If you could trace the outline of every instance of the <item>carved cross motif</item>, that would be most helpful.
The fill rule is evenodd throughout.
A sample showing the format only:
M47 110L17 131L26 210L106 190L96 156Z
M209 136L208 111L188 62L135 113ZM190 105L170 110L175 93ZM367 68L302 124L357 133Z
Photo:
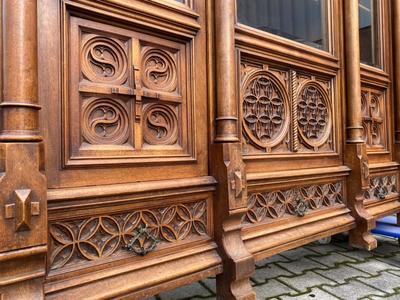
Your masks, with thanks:
M364 139L368 147L380 146L383 147L385 146L385 142L383 134L384 124L384 114L385 110L384 99L382 94L373 93L368 91L363 91L361 99L362 99L363 126L364 134Z

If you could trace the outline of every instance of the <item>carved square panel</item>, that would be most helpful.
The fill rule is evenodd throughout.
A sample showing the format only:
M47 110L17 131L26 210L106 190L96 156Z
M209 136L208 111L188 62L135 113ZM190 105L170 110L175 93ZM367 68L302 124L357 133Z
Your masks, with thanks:
M240 97L241 103L243 142L243 150L245 154L250 155L258 154L321 153L328 152L333 153L335 149L335 134L334 117L336 113L333 91L333 78L320 76L299 70L254 63L244 60L241 65L241 92Z
M166 157L171 160L193 160L195 151L193 125L192 103L191 82L187 80L191 67L190 51L192 43L172 41L146 34L75 17L70 17L69 37L66 41L67 47L68 66L65 71L64 142L65 146L64 165L74 165L142 162L151 159L152 161Z
M385 92L381 90L366 87L362 87L361 100L362 111L363 133L363 137L367 145L367 151L385 151L387 148L387 125L386 123L387 107Z

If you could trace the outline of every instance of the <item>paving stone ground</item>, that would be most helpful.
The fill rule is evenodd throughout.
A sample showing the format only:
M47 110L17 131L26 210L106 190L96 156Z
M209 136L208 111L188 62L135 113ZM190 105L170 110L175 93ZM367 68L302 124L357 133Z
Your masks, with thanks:
M324 300L400 300L400 247L397 240L378 237L379 247L371 252L350 248L345 241L336 240L327 245L322 245L314 243L273 256L262 261L257 262L255 275L250 280L257 293L257 299L286 300L305 300L309 299ZM154 296L147 300L187 300L216 299L216 285L214 277L196 283Z

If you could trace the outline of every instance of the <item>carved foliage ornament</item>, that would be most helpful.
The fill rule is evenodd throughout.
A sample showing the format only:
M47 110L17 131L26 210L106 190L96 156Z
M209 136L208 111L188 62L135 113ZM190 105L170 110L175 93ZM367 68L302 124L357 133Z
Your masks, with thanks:
M307 209L315 210L324 207L328 207L343 203L343 187L341 182L329 184L315 185L293 189L272 191L268 192L256 193L250 194L248 198L248 211L244 219L244 223L257 223L269 220L270 219L277 219L289 215L299 215L296 210L299 200L306 204Z
M288 98L283 86L277 78L271 73L265 70L260 70L250 74L248 78L244 82L242 90L243 92L243 100L242 104L243 114L243 126L246 133L251 142L262 148L271 148L278 144L283 140L287 133L289 122Z
M116 255L121 252L127 252L124 249L141 228L145 228L152 239L156 239L160 244L171 243L182 240L188 239L194 236L202 236L207 234L207 201L200 201L192 203L175 205L154 209L137 210L130 212L120 214L91 217L77 220L57 222L51 224L49 229L51 246L51 269L57 269L72 264L84 261L93 261ZM152 243L152 240L137 239L133 241L138 243L129 246L140 248L147 243Z
M107 37L90 34L85 37L81 51L82 61L82 72L90 81L95 82L117 84L117 85L125 83L127 79L128 64L128 60L125 47L121 41Z
M83 105L82 110L82 134L86 141L92 144L123 144L129 139L129 117L124 102L117 99L109 98L97 98L93 97L86 100Z
M144 86L150 89L159 91L168 92L173 92L176 90L178 81L178 76L176 63L172 53L168 51L147 46L142 49L142 60L143 80Z
M326 142L329 137L331 129L331 116L329 98L327 94L320 84L314 81L310 81L303 85L299 90L298 103L298 116L299 132L302 138L309 146L317 148Z

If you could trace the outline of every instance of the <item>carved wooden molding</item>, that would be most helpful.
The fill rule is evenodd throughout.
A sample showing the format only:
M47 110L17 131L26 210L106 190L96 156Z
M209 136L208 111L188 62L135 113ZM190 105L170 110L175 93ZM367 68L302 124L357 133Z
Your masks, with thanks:
M189 239L195 236L210 235L209 231L207 211L207 200L175 205L151 209L136 210L118 214L96 216L73 220L54 222L50 223L49 227L51 250L50 249L51 256L50 261L51 269L56 269L81 262L98 260L117 255L124 251L123 248L137 232L139 228L147 227L149 233L163 244L170 244L175 242Z
M290 215L298 215L297 208L299 201L304 201L308 210L316 210L325 207L331 207L343 203L343 182L332 183L306 186L293 189L279 190L264 192L258 192L249 194L248 201L248 211L246 215L243 219L243 223L252 224L259 223L274 219L278 219Z
M370 188L364 192L364 196L366 200L382 200L389 196L393 196L398 195L398 175L387 175L389 176L372 177L370 180Z

